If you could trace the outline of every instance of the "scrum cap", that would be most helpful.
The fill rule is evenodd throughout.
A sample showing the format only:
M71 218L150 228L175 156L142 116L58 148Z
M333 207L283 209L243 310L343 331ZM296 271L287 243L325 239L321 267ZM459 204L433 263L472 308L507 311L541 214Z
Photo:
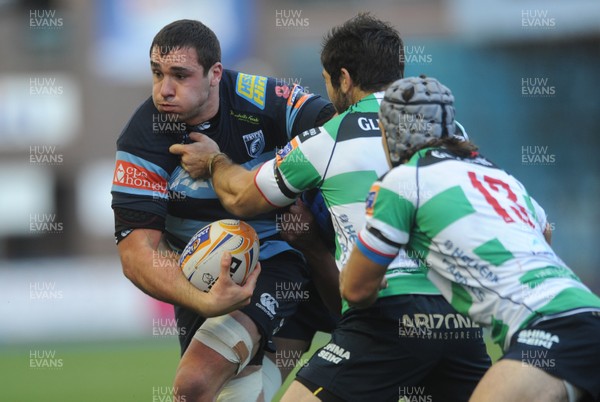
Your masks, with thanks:
M408 77L396 81L388 87L381 103L379 114L380 121L385 130L388 148L392 165L396 166L402 161L403 155L409 148L421 145L433 139L449 137L460 133L454 121L455 110L453 106L454 98L450 90L435 79L430 77L421 76L419 77Z

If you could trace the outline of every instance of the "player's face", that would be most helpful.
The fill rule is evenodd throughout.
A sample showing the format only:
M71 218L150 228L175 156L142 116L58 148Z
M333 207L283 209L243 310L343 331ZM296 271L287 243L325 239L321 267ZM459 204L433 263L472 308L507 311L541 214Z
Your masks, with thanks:
M332 86L331 77L327 71L323 69L322 73L325 83L328 96L335 108L338 113L344 112L352 103L349 94L343 93L340 85L337 89Z
M204 69L198 62L197 54L195 48L183 48L175 49L166 54L161 54L157 46L151 51L151 68L153 75L153 101L157 109L162 113L173 114L177 116L177 121L193 124L198 124L213 117L206 113L214 110L215 115L218 108L218 97L214 93L218 94L218 85L220 80L222 68L220 63L215 63L205 76Z

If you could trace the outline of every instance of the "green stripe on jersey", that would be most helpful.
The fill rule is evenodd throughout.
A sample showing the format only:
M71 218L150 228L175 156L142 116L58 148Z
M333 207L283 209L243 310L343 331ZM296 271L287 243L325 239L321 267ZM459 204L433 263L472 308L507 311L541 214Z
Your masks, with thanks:
M539 220L538 219L534 206L529 195L524 195L524 199L526 203L527 207L535 221ZM543 231L546 228L542 228Z
M288 182L297 189L315 188L321 179L321 175L309 161L299 148L295 148L285 157L285 163L281 163L279 169Z
M498 266L502 265L505 262L514 258L513 254L505 248L501 242L496 238L484 243L473 250L474 253L483 260L493 265Z
M470 294L459 284L452 282L452 298L450 303L455 310L464 315L469 315L469 309L471 308L473 300Z
M534 288L547 279L552 278L570 278L575 280L581 282L579 278L569 269L564 267L554 266L546 266L546 267L535 269L528 271L523 275L519 279L520 283L527 284L530 288Z
M521 324L518 330L520 330L527 327L531 321L540 317L557 314L576 309L585 308L600 309L600 297L599 297L587 289L575 288L566 288L559 293L549 302L528 316Z
M403 275L388 279L388 287L378 292L378 298L412 294L437 295L441 295L438 289L428 280L424 274L416 273L417 274ZM342 313L345 313L350 307L344 298L342 301Z
M475 210L467 198L460 186L454 186L436 195L425 203L418 209L417 216L418 226L431 238L433 238L449 225L462 218L475 212ZM447 207L452 204L452 208Z
M379 297L385 297L403 294L422 294L441 295L440 291L426 277L425 273L410 273L412 274L402 275L390 278L387 278L388 282L388 287L379 291Z
M425 156L426 152L433 148L425 148L423 149L418 151L411 157L409 161L403 164L402 166L409 167L413 167L417 166L419 160Z
M381 186L373 203L373 218L385 223L398 230L409 233L413 223L412 220L415 209L412 203L401 196L398 193Z
M356 171L339 174L326 179L322 186L323 191L326 191L326 196L329 206L341 205L365 201L370 187L378 178L375 171L372 170L368 171Z
M493 342L497 344L504 351L505 342L507 334L509 330L509 326L505 324L502 320L498 320L492 317L491 327L491 331L490 335Z
M586 289L582 289L573 287L571 288L566 288L559 293L548 303L537 310L537 314L550 315L560 313L571 310L588 307L595 308L600 308L600 298ZM526 322L535 317L531 316Z

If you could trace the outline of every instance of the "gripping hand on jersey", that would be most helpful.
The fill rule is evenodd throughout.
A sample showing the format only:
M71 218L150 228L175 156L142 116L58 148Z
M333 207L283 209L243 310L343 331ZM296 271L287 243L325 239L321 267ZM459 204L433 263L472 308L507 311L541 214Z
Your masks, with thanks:
M210 178L210 166L216 155L222 154L217 143L204 134L196 133L190 133L190 137L194 142L187 144L174 144L169 148L169 152L181 156L181 165L190 175L193 179L200 178Z

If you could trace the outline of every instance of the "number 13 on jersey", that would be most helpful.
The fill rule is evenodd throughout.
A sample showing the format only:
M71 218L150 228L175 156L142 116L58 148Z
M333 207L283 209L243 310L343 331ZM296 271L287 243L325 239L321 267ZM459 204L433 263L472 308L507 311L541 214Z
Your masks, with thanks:
M526 208L519 204L516 195L507 182L483 174L481 179L475 172L470 171L468 174L472 185L476 189L483 195L487 203L491 205L497 214L507 223L512 223L518 220L526 224L532 228L536 227L530 218Z

